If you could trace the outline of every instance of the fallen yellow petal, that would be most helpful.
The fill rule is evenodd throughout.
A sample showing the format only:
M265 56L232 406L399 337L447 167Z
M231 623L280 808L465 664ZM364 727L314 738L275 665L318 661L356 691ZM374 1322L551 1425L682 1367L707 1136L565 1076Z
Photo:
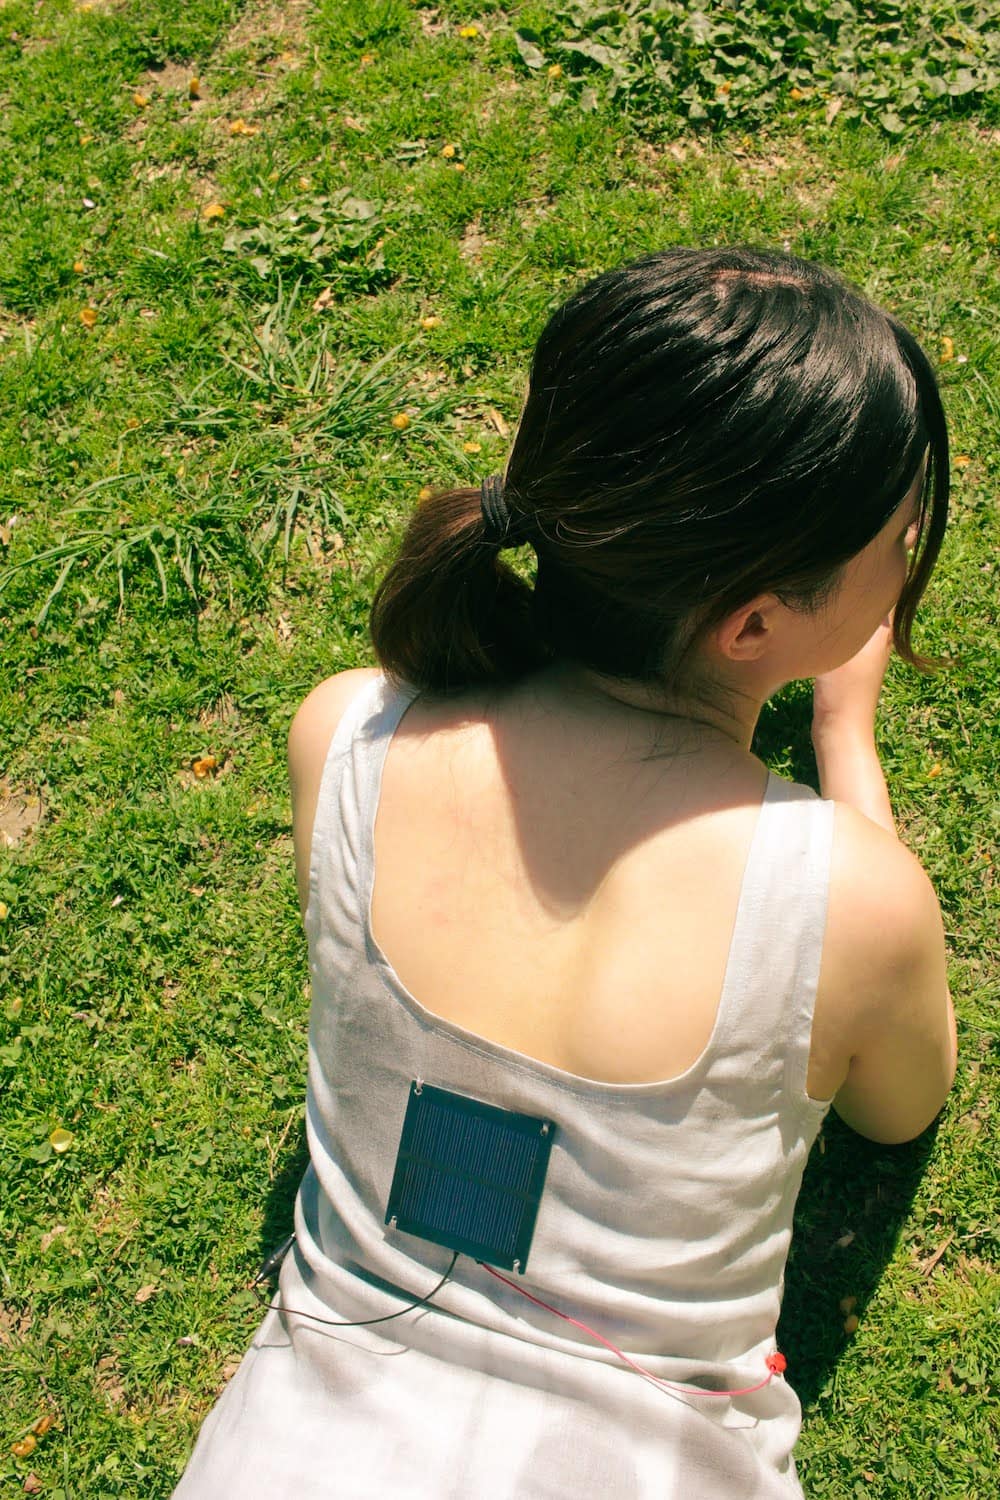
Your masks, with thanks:
M150 101L148 96L138 91L133 94L133 103L140 109L147 107Z
M213 220L221 218L225 216L226 210L224 206L216 201L205 206L202 211L202 217L208 220Z
M92 134L81 134L79 137L79 144L81 147L85 147L93 142L94 138Z
M0 921L5 921L8 917L9 913L9 909L6 903L0 902Z
M405 412L401 412L394 415L391 420L391 424L394 429L401 431L406 429L410 424L410 418Z
M95 326L98 320L98 315L97 310L88 306L81 309L79 316L81 322L86 328L91 329Z
M51 1413L46 1413L38 1419L33 1425L31 1430L33 1434L39 1437L43 1436L55 1425L56 1417Z
M449 159L454 158L457 154L455 145L451 144L446 144L443 148L441 154L444 158Z
M845 1319L843 1326L845 1334L851 1335L856 1331L859 1325L859 1319L856 1314L852 1314Z
M556 63L548 67L547 72L547 76L553 79L557 79L563 76L563 69L561 65Z
M197 77L192 77L189 82L188 89L189 98L197 100L200 96L200 79Z
M942 363L950 361L954 356L954 342L952 338L944 335L941 339L940 359Z
M434 492L432 488L428 486L423 486L418 493L418 500L421 502L425 502L429 500Z
M953 461L956 468L962 470L968 467L971 461L970 455L960 454L955 456Z
M218 768L218 762L216 757L212 755L208 755L195 759L192 764L192 770L197 778L205 778L214 770Z
M62 1127L56 1127L49 1136L49 1142L55 1154L63 1154L69 1149L74 1139L73 1133Z
M479 454L482 450L482 445L474 441L467 441L463 443L463 451L467 454L474 455Z
M367 52L361 55L360 62L361 66L366 67L374 63L377 55L371 52Z
M250 125L241 117L230 123L229 128L229 132L231 136L255 136L258 132L257 127Z
M927 774L929 779L934 779L938 777L942 774L942 768L941 764L937 763L930 767Z
M798 101L805 97L803 91L796 87L790 89L790 98L793 100Z
M428 331L441 326L442 320L438 315L430 315L421 318L421 328Z
M77 274L83 274L86 268L83 260L76 260L73 264L73 271Z
M36 1446L36 1439L33 1435L29 1433L20 1441L12 1444L10 1452L17 1458L25 1458L31 1455Z

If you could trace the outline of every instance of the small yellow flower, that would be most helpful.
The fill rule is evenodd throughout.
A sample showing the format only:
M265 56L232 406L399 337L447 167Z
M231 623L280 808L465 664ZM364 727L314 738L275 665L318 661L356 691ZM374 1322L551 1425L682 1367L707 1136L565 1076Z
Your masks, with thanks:
M367 67L373 64L376 59L376 54L372 52L365 52L360 59L360 63L362 67Z
M0 921L6 921L9 914L9 909L6 903L0 902Z
M438 315L430 315L421 318L421 328L427 332L441 326L442 320Z
M12 1455L18 1458L26 1458L35 1450L37 1439L29 1432L23 1439L11 1445L11 1450Z
M77 274L83 274L85 270L85 264L82 259L78 259L73 264L73 271Z
M480 28L476 25L470 24L459 28L459 36L465 39L472 39L480 35Z
M81 324L88 329L93 329L98 320L98 311L92 307L87 306L82 309L79 315Z
M948 336L942 336L941 340L940 359L942 363L952 360L954 356L954 342L952 338Z
M563 69L561 65L556 63L548 67L547 72L547 76L552 79L557 79L563 76Z
M731 89L731 83L725 82L718 86L718 94L724 97L730 93ZM793 98L796 92L793 90Z
M464 173L466 167L464 163L460 162L454 162L453 170L460 173Z
M441 154L445 159L451 159L455 157L457 153L457 149L455 145L451 144L446 144L443 148Z
M953 462L956 469L963 470L969 466L971 459L969 455L963 454L955 455Z
M940 763L934 763L927 772L928 779L934 779L938 777L942 774L942 767Z
M130 430L136 430L140 425L140 421L136 416L132 415L127 418L126 425Z
M423 503L429 500L434 492L430 486L423 486L418 493L418 501Z
M133 94L133 102L137 108L142 109L147 107L150 101L148 96L141 92L137 91Z
M803 91L796 87L790 89L790 98L795 101L799 101L805 97Z
M470 455L476 455L482 452L482 445L474 441L467 441L463 443L463 452Z
M212 202L205 206L202 211L202 218L210 221L219 219L225 216L226 210L224 206L217 202Z
M209 754L195 759L192 763L192 770L196 777L200 779L206 778L210 773L218 768L218 763L217 758L213 755Z
M255 136L258 132L257 127L250 125L241 117L231 122L229 126L229 132L231 136Z
M190 78L188 86L188 92L189 98L193 100L200 98L200 79L195 76Z
M81 134L79 137L79 144L81 147L85 147L93 142L94 138L92 134Z
M986 235L987 243L995 246L998 242L998 236L995 231L991 231Z
M399 431L406 430L410 424L410 419L407 413L403 412L399 412L392 417L391 422L392 427Z

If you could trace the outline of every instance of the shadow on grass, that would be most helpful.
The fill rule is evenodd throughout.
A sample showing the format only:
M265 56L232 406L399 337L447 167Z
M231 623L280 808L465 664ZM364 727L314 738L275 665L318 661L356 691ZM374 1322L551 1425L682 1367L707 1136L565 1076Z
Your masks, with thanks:
M839 1302L846 1297L856 1298L855 1314L862 1316L893 1253L934 1144L935 1126L915 1141L896 1147L879 1146L857 1135L831 1114L808 1163L797 1205L777 1343L789 1360L789 1379L806 1409L817 1399L847 1342ZM779 774L814 787L817 781L809 734L811 692L806 684L796 684L764 709L754 744L755 752ZM259 1249L260 1263L292 1232L295 1197L309 1161L304 1119L285 1152L266 1199Z
M857 1298L853 1312L861 1318L892 1255L934 1145L935 1126L905 1146L882 1146L858 1136L831 1114L808 1164L795 1215L782 1311L778 1329L778 1344L788 1359L788 1378L806 1409L817 1400L849 1338L843 1328L845 1316L838 1305L845 1296Z
M265 1203L257 1262L258 1266L287 1239L294 1229L294 1207L296 1195L309 1162L309 1154L304 1117L298 1124L290 1144L286 1148L269 1189Z

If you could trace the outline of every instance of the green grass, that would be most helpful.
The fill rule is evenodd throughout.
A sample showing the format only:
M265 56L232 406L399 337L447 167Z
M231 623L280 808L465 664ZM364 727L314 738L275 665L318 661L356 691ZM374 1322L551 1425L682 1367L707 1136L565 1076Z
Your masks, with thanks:
M774 95L763 124L698 135L666 97L593 101L522 62L513 32L563 26L554 7L444 3L436 14L405 3L16 3L0 6L0 628L0 808L40 795L44 817L0 858L0 1093L4 1143L0 1205L0 1363L4 1393L0 1488L18 1494L31 1473L50 1497L167 1496L204 1415L258 1320L247 1277L285 1231L301 1164L308 970L294 892L284 741L294 707L323 675L369 661L366 605L392 535L423 484L486 474L502 465L534 338L550 310L583 276L662 245L750 239L831 262L904 318L939 361L956 456L954 522L921 620L920 643L953 663L935 679L892 668L880 733L896 808L944 903L961 1045L960 1077L937 1132L907 1148L875 1149L831 1124L809 1168L781 1336L807 1410L799 1464L810 1496L993 1496L998 1437L996 852L998 819L996 494L1000 469L1000 354L997 334L1000 183L995 96L954 101L887 133L874 110L827 121L829 98ZM810 777L800 688L766 712L760 740L775 768ZM11 1450L47 1411L56 1422L22 1458ZM857 1296L860 1328L846 1337L838 1302ZM917 109L894 95L891 70L883 111ZM191 765L210 753L218 768L200 779Z

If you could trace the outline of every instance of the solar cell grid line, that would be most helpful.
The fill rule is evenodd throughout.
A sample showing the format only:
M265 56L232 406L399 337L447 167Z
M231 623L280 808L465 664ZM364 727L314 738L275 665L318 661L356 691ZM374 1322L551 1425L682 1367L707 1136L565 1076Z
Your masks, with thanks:
M423 1148L418 1155L416 1139L403 1153L404 1159L413 1161L422 1160L470 1180L490 1181L490 1185L527 1197L531 1194L531 1179L537 1153L533 1150L530 1138L526 1138L527 1148L523 1153L523 1168L516 1183L510 1182L505 1174L500 1180L486 1178L486 1174L477 1171L475 1161L461 1160L458 1151L454 1150L442 1161L445 1152L434 1150L432 1145L425 1140L422 1144Z

